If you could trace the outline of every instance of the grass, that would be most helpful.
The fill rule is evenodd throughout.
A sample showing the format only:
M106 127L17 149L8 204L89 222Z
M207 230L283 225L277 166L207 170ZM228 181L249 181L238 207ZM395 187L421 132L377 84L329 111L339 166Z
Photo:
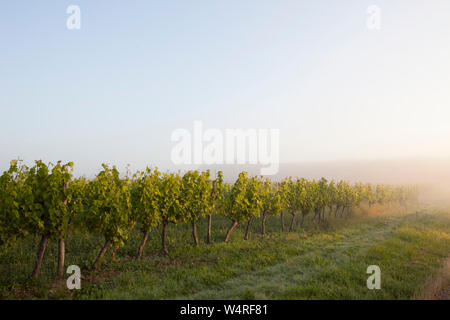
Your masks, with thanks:
M260 226L256 221L253 227L252 240L243 241L244 225L234 231L228 244L221 242L230 223L225 218L215 217L213 222L214 242L208 245L203 242L197 248L192 245L189 226L172 226L169 230L169 257L160 256L160 240L157 230L151 234L142 261L133 261L142 235L134 231L124 247L117 250L114 262L109 254L97 272L87 271L103 243L101 237L71 232L67 240L66 266L76 264L82 268L82 290L69 291L65 286L65 280L58 281L52 280L56 267L56 241L52 241L46 254L41 279L32 282L28 280L35 256L35 247L31 238L25 239L9 250L0 254L0 296L4 299L238 299L408 299L416 296L429 278L441 270L444 260L450 256L450 214L446 212L389 214L378 216L369 215L367 210L363 210L350 219L328 218L327 222L319 225L308 219L303 229L297 222L295 233L280 232L279 218L272 217L267 223L267 234L263 237L258 234ZM378 265L381 269L381 290L368 290L366 286L367 277L366 270L369 265ZM199 226L199 239L205 239L206 221L200 221ZM399 208L392 208L383 212L400 212Z

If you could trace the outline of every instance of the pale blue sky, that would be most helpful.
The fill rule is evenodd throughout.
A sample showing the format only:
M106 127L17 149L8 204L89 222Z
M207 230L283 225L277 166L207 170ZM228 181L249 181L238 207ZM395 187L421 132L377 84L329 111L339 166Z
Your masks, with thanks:
M178 128L192 129L194 120L201 120L206 128L280 128L280 162L389 158L423 156L450 156L450 0L402 0L284 1L276 0L188 1L127 1L79 0L29 1L13 0L0 3L0 111L3 119L0 128L0 170L6 169L11 159L20 157L29 163L34 159L75 161L77 172L91 174L104 162L124 165L129 162L135 170L150 164L170 169L171 132ZM366 28L366 8L373 3L381 8L381 31L371 31ZM68 30L66 9L71 3L81 7L81 30Z

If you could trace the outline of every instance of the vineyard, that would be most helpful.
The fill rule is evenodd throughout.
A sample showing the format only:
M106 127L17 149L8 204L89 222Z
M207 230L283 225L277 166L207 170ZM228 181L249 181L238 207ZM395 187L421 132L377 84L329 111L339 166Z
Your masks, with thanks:
M116 167L103 166L103 170L92 180L73 177L73 163L49 165L37 160L32 168L18 161L12 161L9 170L3 173L0 179L0 246L5 249L21 239L31 235L40 241L36 249L36 256L31 278L38 278L48 242L57 240L58 246L57 277L64 277L65 251L65 239L70 230L74 230L104 237L103 246L99 248L92 262L91 270L97 270L108 250L114 251L125 244L132 231L138 230L142 236L139 246L136 250L135 259L141 260L150 231L160 230L161 250L162 255L169 255L167 244L168 225L190 225L192 234L192 244L197 247L200 242L198 234L198 220L207 218L205 243L210 243L214 232L214 222L217 215L230 221L223 241L228 242L234 229L241 225L245 226L244 240L249 240L253 224L260 224L260 234L265 236L267 217L279 217L281 231L293 232L297 216L301 220L300 227L308 216L318 224L325 222L328 215L337 218L349 218L353 210L364 204L369 206L393 203L404 205L409 201L417 200L418 192L415 187L378 185L329 181L323 178L317 181L300 178L288 178L279 183L259 177L250 177L243 171L233 184L226 183L220 170L213 179L209 171L189 171L182 175L174 173L164 173L148 168L143 172L129 173L121 178Z

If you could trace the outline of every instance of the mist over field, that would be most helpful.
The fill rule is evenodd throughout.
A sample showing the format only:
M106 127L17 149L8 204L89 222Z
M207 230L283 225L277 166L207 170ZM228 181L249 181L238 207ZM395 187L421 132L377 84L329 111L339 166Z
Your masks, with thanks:
M364 182L394 184L450 184L450 158L436 159L417 159L370 160L348 161L344 160L340 161L305 162L291 163L281 163L277 174L270 178L277 179L282 179L289 176L296 177L302 177L312 179L320 179L322 176L328 179L343 180L355 182ZM261 166L251 165L222 165L215 167L216 166L204 167L213 170L218 170L223 168L224 174L227 178L235 177L240 171L244 170L255 175L259 174Z
M422 201L446 205L450 204L450 158L408 158L403 159L364 160L354 161L347 160L335 161L284 163L280 164L278 173L270 178L274 180L279 181L287 177L302 177L310 179L319 179L323 177L329 180L342 180L354 182L364 182L390 184L398 185L400 184L420 186ZM200 169L210 169L213 171L222 170L227 181L233 181L242 170L248 171L252 175L258 175L260 171L261 166L251 165L224 165L222 166L205 166Z

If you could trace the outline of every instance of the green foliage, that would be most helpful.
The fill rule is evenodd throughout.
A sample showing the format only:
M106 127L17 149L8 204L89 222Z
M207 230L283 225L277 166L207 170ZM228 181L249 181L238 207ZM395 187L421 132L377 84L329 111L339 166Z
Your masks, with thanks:
M217 177L213 182L212 185L213 183L211 194L211 210L214 211L219 210L222 202L224 198L224 191L225 185L224 187L223 172L218 170Z
M283 196L281 186L278 184L274 184L270 179L266 179L262 182L260 190L261 208L261 213L268 215L276 216L280 214L282 209L282 198Z
M22 191L28 168L24 166L18 161L11 161L9 170L4 172L0 177L0 246L13 243L19 238L27 235L28 231L24 223L24 217L23 202L22 197L26 196Z
M49 164L48 166L41 161L36 161L34 166L27 171L21 190L23 193L21 200L24 217L25 226L29 232L42 235L59 236L67 229L70 217L70 211L67 206L69 193L68 188L70 184L72 176L73 162L62 165L60 161L55 165Z
M185 222L194 222L210 213L213 205L211 200L212 186L209 179L210 175L209 171L204 172L194 171L188 171L183 175L180 197L180 206L183 218Z
M248 220L258 216L260 214L262 207L262 202L260 193L260 189L262 184L261 180L256 177L253 177L248 180L246 188L246 194L244 204L241 209L243 212L243 216Z
M87 204L83 214L84 222L87 228L92 232L101 232L105 239L115 245L122 245L127 238L130 231L134 226L136 222L136 218L132 213L131 207L130 182L126 179L120 179L119 172L115 166L111 170L107 165L103 164L103 170L91 181L87 187Z
M157 226L160 220L160 214L159 205L161 196L160 189L161 173L156 169L152 171L151 169L147 168L145 172L139 172L135 175L135 179L131 186L131 197L133 216L136 217L143 231L148 231Z
M87 230L92 234L101 233L106 240L105 249L111 244L115 246L122 246L128 238L131 231L137 223L145 235L142 244L144 245L149 231L157 226L162 225L163 252L167 253L166 240L166 228L169 223L177 224L192 223L194 239L198 245L196 222L207 215L217 213L232 220L233 224L228 231L227 238L235 226L244 222L249 222L261 214L264 220L267 216L276 216L285 210L293 215L291 226L297 213L301 213L303 217L312 212L325 214L325 209L335 207L335 213L348 211L364 202L370 205L398 202L400 204L417 200L418 189L414 187L377 185L357 183L353 185L345 181L329 182L323 178L317 181L300 178L288 178L280 183L256 177L248 177L248 172L242 172L233 184L225 183L222 171L218 172L215 180L211 181L210 172L188 171L182 176L172 173L160 173L157 169L138 172L130 179L128 173L125 178L121 178L116 167L103 166L103 170L92 180L72 177L73 163L49 165L37 160L32 168L28 168L19 161L11 161L10 168L0 176L0 246L13 245L17 240L30 234L56 238L64 238L70 224L75 229ZM106 250L102 250L99 260ZM265 219L262 231L264 235Z
M261 181L256 177L248 178L248 173L245 172L240 173L238 178L232 186L225 187L221 209L221 214L227 217L231 220L240 223L247 221L253 217L258 216L261 211L262 204L259 192Z
M159 186L159 192L160 196L158 199L158 207L160 212L161 222L162 224L166 224L170 222L176 224L184 221L180 200L180 197L182 189L182 180L179 174L164 173L160 181Z
M73 179L70 183L66 192L67 194L67 207L69 220L70 224L78 228L82 229L86 229L83 220L83 214L82 214L86 207L89 199L87 194L88 190L89 181L84 177L80 177L82 178Z
M284 180L282 184L283 196L283 206L290 214L295 215L298 211L305 215L311 211L314 207L314 194L313 183L303 178L294 180L291 178L289 178Z

